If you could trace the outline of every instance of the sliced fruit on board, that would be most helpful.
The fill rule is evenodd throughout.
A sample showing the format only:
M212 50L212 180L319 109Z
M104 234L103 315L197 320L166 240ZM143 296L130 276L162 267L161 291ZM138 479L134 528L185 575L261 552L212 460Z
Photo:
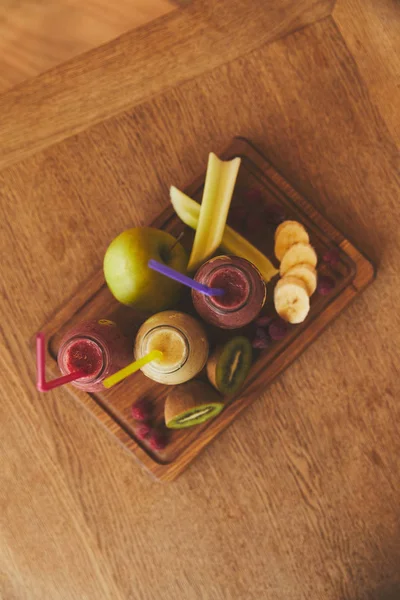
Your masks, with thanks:
M296 243L309 243L309 235L303 225L296 221L287 220L279 225L275 233L275 256L280 262L289 248Z
M296 277L286 276L279 280L275 287L274 294L274 300L275 308L280 317L289 323L296 324L303 322L309 313L310 307L310 302L306 286L303 281Z
M207 364L207 374L210 381L215 388L223 395L232 395L239 391L243 384L249 372L252 361L252 347L250 342L246 337L238 336L233 338L225 344L218 346L214 351L210 357Z
M210 258L221 244L237 176L241 161L240 157L229 161L221 161L214 153L210 153L208 163L204 189L197 228L188 267L189 272L198 269L200 265Z
M225 227L221 244L224 250L232 254L239 256L248 260L256 266L260 272L266 283L279 273L269 259L242 236L227 225ZM175 211L181 220L188 226L196 230L198 223L200 211L200 205L195 201L172 185L170 189L170 198Z
M166 426L171 429L180 429L190 427L204 422L214 417L222 411L224 404L214 390L206 383L194 380L175 387L168 395L166 401L164 411L164 415Z
M304 263L300 263L290 268L286 273L285 277L290 276L296 277L303 281L307 289L308 295L311 296L315 291L317 287L317 274L316 269L312 265Z
M315 268L317 264L317 255L314 249L310 244L306 243L297 243L292 245L285 254L281 262L280 269L280 273L283 277L290 269L296 265L306 263L304 264L309 264Z

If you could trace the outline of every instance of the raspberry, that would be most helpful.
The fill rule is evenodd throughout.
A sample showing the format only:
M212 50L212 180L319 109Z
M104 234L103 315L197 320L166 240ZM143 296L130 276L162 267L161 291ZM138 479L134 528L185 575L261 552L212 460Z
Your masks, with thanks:
M268 328L269 335L274 341L278 341L284 338L288 331L288 325L283 319L279 318L275 318L270 324Z
M335 286L335 281L332 277L326 276L319 276L318 281L317 290L319 294L324 296L329 294L333 289Z
M255 320L255 324L259 327L264 327L268 326L271 322L272 321L272 317L267 315L264 315L259 317Z
M151 430L151 426L145 423L140 423L135 429L135 433L137 437L141 440L143 440L147 438Z
M145 398L142 398L132 405L131 413L133 418L138 421L142 422L150 420L152 415L152 410L153 408L151 402Z
M252 347L256 349L260 349L261 350L266 348L269 346L270 340L267 334L264 329L260 328L257 328L255 336L252 342Z
M151 447L156 450L163 450L168 445L169 437L168 432L163 428L155 428L151 430L148 439L148 441Z
M340 254L338 249L334 248L325 253L323 256L323 261L328 264L334 267L339 263L340 259Z

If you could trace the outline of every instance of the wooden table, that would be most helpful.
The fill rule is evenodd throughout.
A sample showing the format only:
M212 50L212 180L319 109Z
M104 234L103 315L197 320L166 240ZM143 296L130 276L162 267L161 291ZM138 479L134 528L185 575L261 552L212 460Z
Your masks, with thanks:
M6 600L145 599L397 600L400 596L400 385L399 236L400 214L399 149L400 11L397 0L319 0L243 1L192 0L170 14L31 81L0 97L1 292L3 315L1 326L1 376L0 596ZM237 133L252 139L293 183L380 264L378 279L304 355L173 484L159 485L147 477L128 454L63 390L43 396L35 392L31 337L65 299L95 271L111 238L130 225L148 223L168 202L168 185L181 187L204 168L208 151L222 149Z
M126 32L169 12L176 7L167 0L120 0L116 3L112 3L108 0L92 0L85 2L78 0L59 0L51 2L47 0L1 0L0 5L0 94L14 86L92 48L96 47Z

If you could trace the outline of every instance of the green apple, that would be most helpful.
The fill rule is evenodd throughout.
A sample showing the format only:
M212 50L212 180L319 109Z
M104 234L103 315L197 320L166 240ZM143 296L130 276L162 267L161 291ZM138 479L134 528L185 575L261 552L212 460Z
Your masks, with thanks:
M104 274L108 287L116 299L123 304L148 313L154 313L173 307L178 299L181 285L148 267L148 260L154 259L175 269L186 274L188 259L185 249L173 236L164 231L148 227L138 227L123 232L112 241L105 254L104 261Z

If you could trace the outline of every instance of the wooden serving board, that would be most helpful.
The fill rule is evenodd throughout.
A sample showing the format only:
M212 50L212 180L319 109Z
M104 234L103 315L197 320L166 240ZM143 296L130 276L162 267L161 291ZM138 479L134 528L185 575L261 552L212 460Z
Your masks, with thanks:
M242 161L232 207L245 206L249 212L240 232L273 260L273 226L267 223L261 228L266 209L272 205L279 205L284 209L285 217L303 222L310 235L310 240L319 255L319 272L333 276L336 282L334 290L327 296L314 294L311 299L311 311L303 324L289 327L289 332L283 340L274 342L265 351L256 351L251 371L244 386L238 395L226 401L226 408L213 420L186 430L172 432L170 442L164 451L155 451L136 439L131 411L132 403L146 395L154 401L158 418L162 419L165 396L171 388L152 381L139 372L111 389L100 393L88 394L68 385L72 395L80 402L158 479L166 481L175 479L213 438L223 430L282 372L375 277L375 270L372 264L362 253L303 198L249 142L242 138L237 138L221 156L227 160L240 155ZM64 333L79 321L94 318L107 318L116 321L132 340L132 349L135 334L145 317L120 304L113 298L104 281L102 270L100 266L94 277L78 290L43 329L48 341L52 375L59 374L56 360L59 343ZM193 240L193 234L176 216L170 206L151 225L165 230L176 236L183 232L182 242L189 250ZM208 327L210 343L239 334L252 335L251 327L233 332L227 332ZM320 259L328 249L339 248L340 260L333 270ZM201 201L204 174L185 190L194 199ZM268 284L266 305L263 312L273 315L273 289L276 279ZM180 308L194 314L189 295L185 290Z

